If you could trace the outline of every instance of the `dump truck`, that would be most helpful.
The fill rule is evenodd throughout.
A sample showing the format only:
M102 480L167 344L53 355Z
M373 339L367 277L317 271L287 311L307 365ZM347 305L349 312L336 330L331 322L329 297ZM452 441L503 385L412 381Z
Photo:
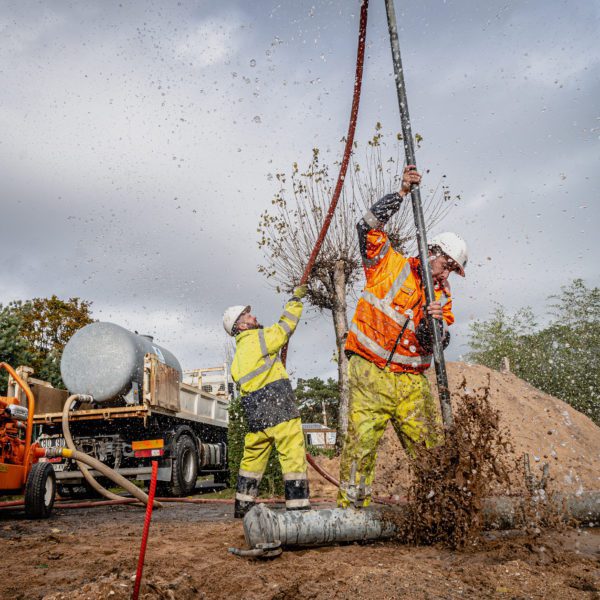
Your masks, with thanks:
M113 323L95 322L77 331L64 348L61 363L61 374L68 391L53 388L50 384L33 378L26 368L21 370L36 398L34 420L36 440L43 447L64 446L63 417L77 449L101 461L127 478L146 481L150 479L152 460L159 460L157 494L164 496L186 496L193 492L199 475L212 475L215 484L226 484L228 480L227 452L228 405L233 389L227 367L206 369L212 393L202 379L203 370L197 369L184 374L176 357L165 348L155 343L153 337L136 334ZM64 497L83 497L92 493L76 463L70 459L52 458L59 494ZM66 402L70 405L67 418L64 414ZM214 385L220 377L222 385Z

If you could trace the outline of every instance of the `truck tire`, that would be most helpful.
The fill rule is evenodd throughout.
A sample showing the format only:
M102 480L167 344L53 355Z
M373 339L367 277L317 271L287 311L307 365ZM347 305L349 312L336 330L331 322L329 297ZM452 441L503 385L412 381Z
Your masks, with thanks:
M173 450L173 457L171 481L159 484L159 495L175 497L183 497L189 495L194 491L198 474L198 460L195 442L187 435L182 435L178 438Z
M27 479L25 490L25 511L27 518L33 519L48 518L51 513L55 498L56 490L56 479L54 471L51 464L46 462L40 462L33 464Z

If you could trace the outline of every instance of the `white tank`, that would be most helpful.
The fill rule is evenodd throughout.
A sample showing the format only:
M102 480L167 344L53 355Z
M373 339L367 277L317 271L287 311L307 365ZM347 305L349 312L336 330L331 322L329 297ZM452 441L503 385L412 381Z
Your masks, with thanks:
M181 366L176 357L166 349L154 343L152 337L139 335L114 324L106 322L95 322L84 327L75 333L65 347L61 361L61 373L64 384L71 394L90 394L98 403L127 397L127 402L137 403L137 392L141 393L143 382L144 356L149 353L157 355L159 360L179 371L181 380Z

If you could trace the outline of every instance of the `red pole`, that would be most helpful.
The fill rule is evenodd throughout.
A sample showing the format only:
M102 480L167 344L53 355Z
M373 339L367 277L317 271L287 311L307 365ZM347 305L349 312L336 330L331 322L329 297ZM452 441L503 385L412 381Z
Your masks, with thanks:
M132 598L132 600L138 600L144 563L146 549L148 536L153 508L156 485L158 466L158 461L154 460L152 463L152 471L147 505L143 532L134 588Z

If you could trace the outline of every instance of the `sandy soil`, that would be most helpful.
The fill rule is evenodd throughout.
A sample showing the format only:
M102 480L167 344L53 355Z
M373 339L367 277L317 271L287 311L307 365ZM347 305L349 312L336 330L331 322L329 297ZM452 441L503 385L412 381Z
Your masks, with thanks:
M194 598L217 599L373 598L450 599L460 598L561 599L600 599L600 530L549 532L537 538L484 539L477 546L458 553L435 547L410 547L392 544L351 545L284 552L279 558L264 562L235 557L227 553L227 547L244 545L241 523L231 520L231 506L172 505L155 514L149 541L141 598L189 599ZM143 510L129 507L106 507L92 510L59 510L49 521L29 522L15 514L0 514L0 546L11 559L0 579L0 598L13 599L75 600L128 599L131 595L143 521Z
M460 400L457 391L461 382L465 377L467 389L477 389L487 385L489 380L491 405L501 412L501 425L509 431L514 447L513 457L515 464L524 452L529 452L532 472L540 476L543 463L550 463L551 489L572 493L580 493L585 490L600 490L600 429L587 417L560 400L538 390L512 374L499 373L482 366L456 362L447 364L449 381L454 407ZM374 494L384 496L404 496L410 482L407 459L390 425L385 433L378 455ZM311 495L334 498L336 491L333 485L329 484L313 472L310 479ZM327 459L319 456L318 462L337 478L339 473L339 459ZM515 483L522 485L521 466L515 465ZM433 383L436 375L429 371L429 377Z

